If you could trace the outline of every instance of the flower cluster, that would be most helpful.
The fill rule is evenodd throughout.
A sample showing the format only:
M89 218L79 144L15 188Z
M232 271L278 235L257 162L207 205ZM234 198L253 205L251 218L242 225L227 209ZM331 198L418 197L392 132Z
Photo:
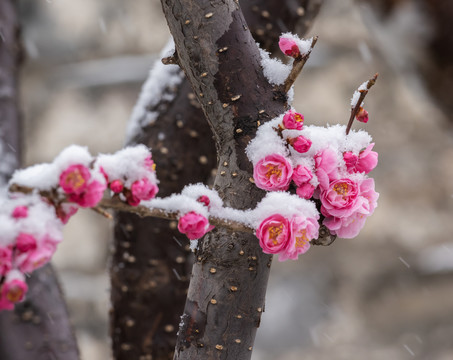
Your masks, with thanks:
M284 114L260 127L255 138L248 146L247 153L254 166L254 180L257 187L269 191L288 191L296 194L302 199L318 203L318 209L322 216L320 219L333 235L345 238L355 237L363 227L367 217L372 214L377 205L378 194L374 191L374 180L367 175L377 166L378 155L373 149L370 136L364 131L352 132L346 135L344 126L337 125L328 127L304 126L304 117L292 109ZM264 251L268 251L268 244L273 244L280 254L280 258L286 258L286 252L280 245L280 239L294 231L294 219L283 220L276 214L262 222L257 232ZM277 221L280 225L276 226Z
M270 192L266 196L258 205L254 211L254 216L258 219L256 234L263 252L269 254L279 254L278 261L284 261L288 259L296 260L299 254L305 253L310 247L310 241L314 239L318 238L319 228L319 214L314 204L285 192Z
M4 202L0 209L0 221L4 230L0 236L0 309L13 309L15 303L22 301L28 288L25 282L25 274L30 273L49 262L62 238L62 222L56 218L55 209L49 204L37 195L26 196L22 195Z
M158 191L158 182L155 169L156 167L148 148L143 145L132 146L119 151L111 155L99 155L96 162L95 166L104 176L110 190L115 194L132 206L138 206L142 200L149 200L155 197Z

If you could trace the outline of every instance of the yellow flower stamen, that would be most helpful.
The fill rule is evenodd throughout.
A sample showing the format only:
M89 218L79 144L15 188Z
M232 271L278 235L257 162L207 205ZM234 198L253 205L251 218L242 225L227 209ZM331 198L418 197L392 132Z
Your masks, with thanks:
M282 170L280 169L278 165L274 165L268 164L270 165L266 165L267 170L268 169L265 175L268 180L271 176L275 175L279 178L280 178L282 174Z

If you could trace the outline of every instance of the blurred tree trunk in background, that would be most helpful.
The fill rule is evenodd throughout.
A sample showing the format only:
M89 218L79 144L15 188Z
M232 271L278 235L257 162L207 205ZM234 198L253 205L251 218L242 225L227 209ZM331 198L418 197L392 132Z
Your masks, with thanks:
M116 218L114 252L111 269L112 291L111 330L114 359L173 359L177 332L186 299L193 258L188 247L188 240L177 231L175 223L157 219L141 219L134 214L119 213ZM141 132L130 140L129 144L143 143L152 148L160 183L159 196L166 196L179 191L187 184L201 182L208 183L218 163L212 134L198 100L188 80L184 78L178 86L168 87L163 91L174 99L167 96L157 104L145 106L144 113L158 112L156 121L143 127ZM278 40L281 33L291 31L304 36L319 11L322 1L318 0L249 0L241 4L248 25L255 39L270 52L278 50Z
M27 280L29 290L26 300L16 306L14 311L6 311L0 312L0 360L79 360L78 348L71 328L65 303L55 274L51 266L47 265L33 273ZM6 186L8 179L21 162L21 125L18 104L18 74L22 53L20 45L20 28L14 0L0 0L0 155L1 159L0 174L0 186Z

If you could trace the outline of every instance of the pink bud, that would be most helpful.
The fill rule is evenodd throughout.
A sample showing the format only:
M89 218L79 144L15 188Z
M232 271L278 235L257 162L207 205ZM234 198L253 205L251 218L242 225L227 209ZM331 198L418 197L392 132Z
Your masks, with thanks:
M366 123L367 123L369 119L368 114L368 113L364 108L360 107L358 112L356 116L356 119L361 122Z
M289 139L290 144L297 152L302 153L306 153L310 148L312 144L312 142L313 141L301 135L296 138Z
M200 238L208 232L214 228L214 226L210 226L208 220L203 216L192 211L182 216L179 220L178 225L178 229L181 233L185 234L191 240L195 240Z
M281 37L279 41L279 46L282 52L286 55L296 58L300 56L300 52L299 48L297 44L294 40L289 38Z
M315 189L315 187L309 183L306 183L301 185L296 189L296 193L299 197L309 200L307 199L311 199L314 193Z
M149 200L155 197L155 196L158 191L158 187L154 184L149 181L148 178L141 178L143 179L138 180L133 183L131 187L131 191L132 195L141 200Z
M25 206L17 206L13 211L12 216L17 219L20 218L26 218L28 215L28 208Z
M208 196L204 195L200 196L197 200L197 202L203 203L204 205L208 207L210 203L210 200Z
M34 236L30 234L21 232L17 237L16 240L16 249L21 253L25 253L29 251L34 251L37 247L37 242Z
M292 110L288 110L285 114L283 118L283 126L287 129L289 129L302 130L304 122L304 116Z
M110 188L114 193L121 193L123 191L124 185L122 181L118 179L113 181L109 184Z

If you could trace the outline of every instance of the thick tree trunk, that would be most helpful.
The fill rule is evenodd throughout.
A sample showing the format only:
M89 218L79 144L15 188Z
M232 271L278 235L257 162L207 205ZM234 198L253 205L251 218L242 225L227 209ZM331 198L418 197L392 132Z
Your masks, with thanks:
M26 301L17 305L14 311L6 311L0 312L0 359L5 360L41 359L46 360L78 360L79 356L76 342L71 329L64 300L52 266L48 265L36 271L27 279L29 290ZM0 178L0 186L5 186L14 169L20 165L21 157L21 128L18 104L18 70L21 60L21 52L19 38L19 24L13 0L0 0L0 153L1 157Z
M162 0L163 9L176 45L180 63L191 83L214 133L220 164L214 186L228 206L240 209L253 208L264 194L249 180L252 175L252 167L245 154L245 147L254 136L259 122L265 122L286 110L286 95L269 85L262 72L258 48L250 32L237 2L233 1L215 2L204 0L197 1L185 0L178 1ZM181 323L174 359L249 359L263 308L269 270L272 258L262 252L257 240L253 235L233 233L221 229L206 235L198 249L197 260L194 266L185 308Z
M145 360L149 358L160 360L173 358L177 330L184 307L193 260L193 256L187 250L187 241L175 228L176 223L149 218L142 219L132 214L119 213L116 219L115 232L115 252L112 262L112 298L111 327L114 359L139 358ZM181 190L186 184L200 182L207 183L217 162L212 135L198 101L186 77L179 85L164 89L165 96L157 103L152 99L143 106L143 118L138 120L146 125L129 140L129 144L143 143L153 149L153 158L157 165L158 176L161 181L159 196L164 196ZM270 52L278 50L278 38L282 32L297 30L302 36L308 29L322 4L321 0L250 0L242 4L245 17L254 37ZM157 120L148 126L143 120L154 111L158 113Z

